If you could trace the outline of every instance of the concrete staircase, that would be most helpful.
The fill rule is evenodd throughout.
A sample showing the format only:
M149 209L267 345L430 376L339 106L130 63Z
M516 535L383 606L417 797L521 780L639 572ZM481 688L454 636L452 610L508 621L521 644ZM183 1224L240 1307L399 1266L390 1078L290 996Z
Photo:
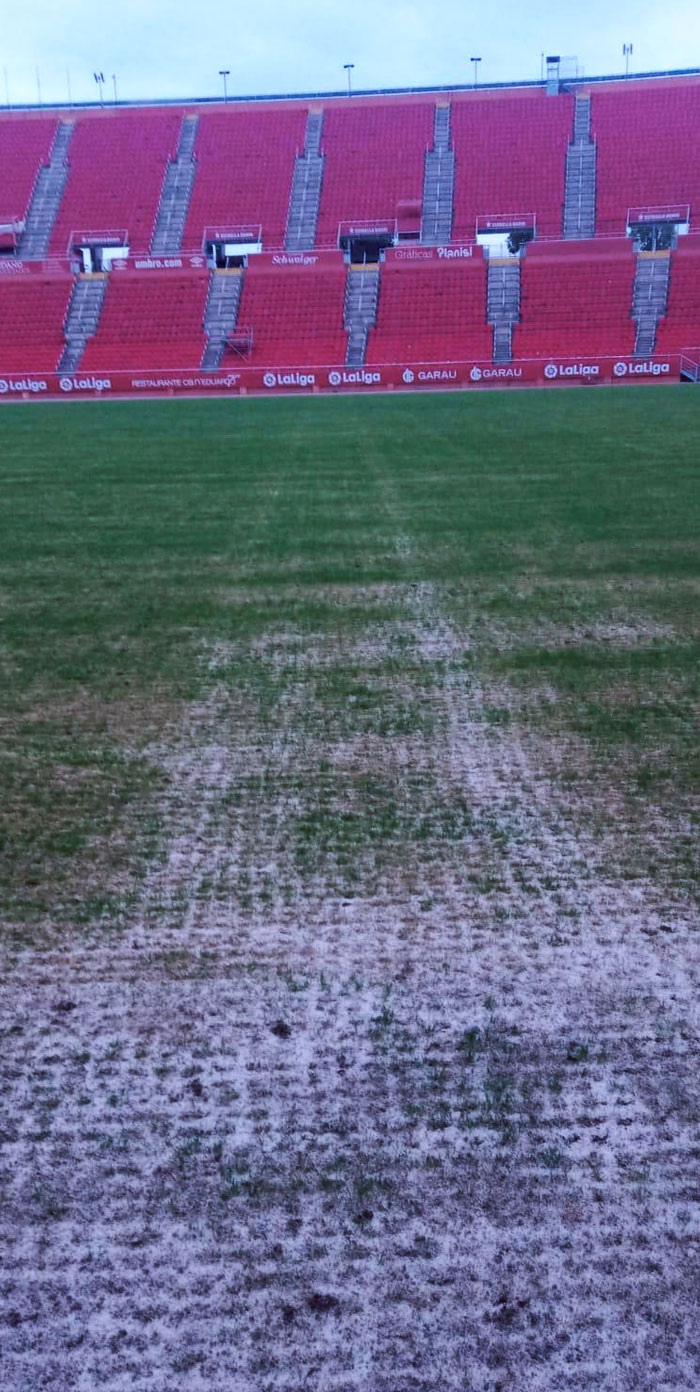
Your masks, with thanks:
M320 145L323 123L323 112L319 110L310 110L308 115L304 153L296 156L288 211L285 241L285 249L292 252L312 249L315 244L325 158L320 151Z
M194 147L199 120L198 115L183 116L176 158L168 162L166 169L150 250L152 255L166 255L178 252L181 248L196 170Z
M573 139L567 150L563 234L564 239L589 239L595 235L596 205L596 147L590 136L590 97L576 94Z
M434 121L434 149L426 151L424 171L421 240L426 245L444 244L450 241L452 231L455 158L451 143L450 105L436 105Z
M239 270L223 270L212 272L209 291L204 318L204 329L207 335L207 342L202 359L201 368L215 371L220 366L228 337L236 329L243 283L243 272Z
M49 164L40 168L34 187L23 231L18 243L18 256L24 260L38 260L46 257L51 236L63 195L69 172L67 157L74 127L73 121L59 121L50 155Z
M632 317L636 321L635 356L646 357L654 352L658 320L665 315L667 306L670 269L670 254L666 252L638 252L634 284Z
M516 257L503 258L491 256L488 261L487 278L487 319L494 327L493 359L494 363L509 363L512 358L512 334L513 326L520 318L520 259Z
M369 328L376 323L380 282L380 269L378 264L349 266L347 272L344 317L344 326L348 332L348 341L346 353L346 365L361 366L365 361L368 334Z
M69 304L64 326L65 346L58 364L58 372L74 372L78 367L87 343L88 338L96 334L107 288L108 276L103 274L81 275L76 279Z

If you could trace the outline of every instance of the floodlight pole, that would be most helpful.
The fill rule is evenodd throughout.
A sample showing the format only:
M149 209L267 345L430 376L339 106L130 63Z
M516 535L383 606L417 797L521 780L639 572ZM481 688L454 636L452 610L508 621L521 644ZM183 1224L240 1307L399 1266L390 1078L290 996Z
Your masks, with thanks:
M478 85L478 64L482 61L481 57L477 57L471 56L470 61L474 66L474 88L476 89Z
M354 63L345 63L343 66L347 74L348 96L350 98L352 94L351 75L354 68Z
M104 86L105 80L103 72L94 72L94 79L98 87L100 103L101 107L104 107Z
M623 55L625 58L626 68L625 77L629 78L629 63L630 57L633 53L633 43L628 44L623 44Z
M115 107L118 101L117 92L117 83L115 74L111 74L112 79L114 94L114 101Z
M227 103L227 79L230 74L230 70L219 70L219 75L223 78L224 98L225 103Z

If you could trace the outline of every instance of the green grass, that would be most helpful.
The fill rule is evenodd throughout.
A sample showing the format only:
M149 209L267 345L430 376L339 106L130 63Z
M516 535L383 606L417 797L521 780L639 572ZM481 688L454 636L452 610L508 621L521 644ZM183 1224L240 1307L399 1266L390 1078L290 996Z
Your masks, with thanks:
M690 389L598 391L302 400L63 405L6 409L0 419L0 887L5 922L30 937L36 925L117 925L130 921L147 867L169 834L164 811L170 786L169 752L178 751L189 716L215 691L225 742L257 745L259 770L231 776L221 798L221 826L290 843L294 883L321 874L336 888L366 893L410 852L425 867L457 855L470 839L494 840L472 816L458 789L445 790L440 751L446 684L464 696L481 690L481 717L495 739L519 731L576 738L584 752L583 768L559 769L562 778L605 777L672 823L678 797L693 798L698 782L699 396ZM244 867L210 891L255 909L258 889ZM693 879L687 847L661 857L659 874ZM448 656L425 645L437 615L456 639ZM416 756L412 767L397 755L402 745Z

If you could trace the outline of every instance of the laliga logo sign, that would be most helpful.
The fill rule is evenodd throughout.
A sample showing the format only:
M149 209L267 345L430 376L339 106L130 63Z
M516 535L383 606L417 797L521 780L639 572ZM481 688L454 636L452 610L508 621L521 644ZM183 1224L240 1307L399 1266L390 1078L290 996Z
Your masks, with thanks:
M35 394L47 391L47 385L46 381L25 378L17 381L9 381L6 379L0 379L0 395L4 395L13 392L21 393L30 392Z
M263 374L263 385L268 388L274 388L278 385L284 387L299 387L314 386L316 381L315 373L291 372L272 372L268 371Z
M544 367L544 377L549 380L559 377L576 377L593 378L599 376L600 368L598 364L574 363L555 364L551 363Z
M336 370L329 371L328 382L333 388L342 385L379 385L381 381L381 372L361 369L340 372Z
M60 377L59 382L60 390L65 393L70 393L75 390L80 391L87 391L92 390L96 391L111 390L111 380L92 377L82 378L76 378Z
M619 378L628 375L651 375L658 376L670 373L670 363L649 361L633 362L618 361L614 366L613 371L614 376Z

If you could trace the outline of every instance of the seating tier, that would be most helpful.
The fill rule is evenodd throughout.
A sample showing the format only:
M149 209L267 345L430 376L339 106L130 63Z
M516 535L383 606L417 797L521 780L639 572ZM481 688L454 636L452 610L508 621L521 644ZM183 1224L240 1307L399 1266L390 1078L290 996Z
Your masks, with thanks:
M251 269L246 272L238 318L239 325L253 330L253 350L250 365L273 366L309 366L332 365L344 362L348 337L343 327L345 280L345 268L341 266L332 268L316 267L284 273Z
M521 322L514 327L513 352L517 358L546 357L578 357L629 354L634 350L635 326L631 316L635 258L629 244L604 256L598 255L590 259L583 250L579 259L548 257L544 254L528 254L521 263Z
M422 201L425 151L432 144L435 106L431 101L327 108L324 118L322 148L326 157L320 205L317 240L320 244L337 245L339 223L394 219L398 203Z
M27 211L36 178L41 166L48 163L51 147L56 131L56 120L49 118L23 119L4 118L0 122L0 221L24 217Z
M0 279L0 372L49 372L55 369L64 344L63 327L73 286L72 278L48 278L34 276L7 282Z
M370 329L366 362L377 363L402 361L442 362L470 359L490 359L492 352L492 331L486 321L486 269L480 256L455 263L436 263L428 267L392 267L388 265L383 268L376 329Z
M672 253L667 314L659 323L657 333L656 351L660 353L681 352L685 349L700 346L700 248L693 246L687 250L681 241L678 253Z
M539 235L559 238L562 229L567 148L571 139L573 123L573 98L565 94L550 99L539 92L523 92L520 96L487 96L454 102L452 108L452 127L455 161L453 236L457 239L474 238L477 218L507 214L535 214Z
M80 365L81 370L92 369L195 368L199 366L206 341L202 324L210 280L206 274L136 275L112 272L96 336L89 340Z
M103 115L94 114L78 118L68 153L69 175L51 239L51 251L65 256L72 232L127 231L132 252L141 255L149 249L167 163L177 147L181 118L177 111L141 111Z
M185 230L184 244L188 249L200 248L206 227L262 226L263 242L267 247L278 248L284 245L286 221L296 153L304 148L307 114L306 109L250 110L233 108L225 112L202 113L195 143L196 175Z
M700 216L700 164L697 158L698 132L700 128L700 85L696 81L671 84L644 84L593 91L591 102L591 129L597 144L597 234L624 231L627 212L632 208L690 205L693 221Z

